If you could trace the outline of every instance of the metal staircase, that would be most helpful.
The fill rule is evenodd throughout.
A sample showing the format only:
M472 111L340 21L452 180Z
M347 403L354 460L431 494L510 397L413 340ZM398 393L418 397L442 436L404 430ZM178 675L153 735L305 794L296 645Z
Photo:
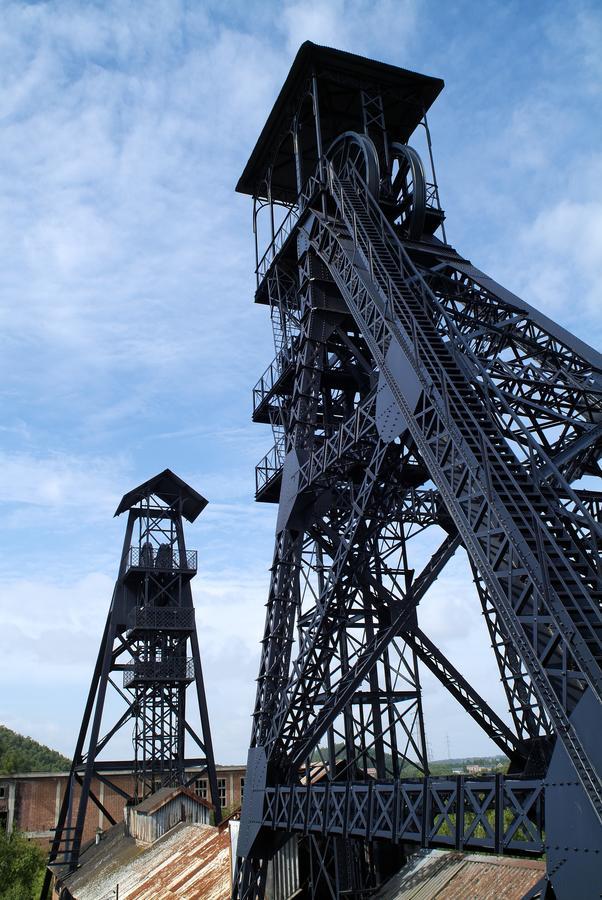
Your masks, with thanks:
M534 447L529 470L519 463L489 413L487 398L457 363L453 349L462 339L450 321L445 341L435 323L438 303L418 274L357 170L340 179L328 164L328 187L345 230L334 220L316 218L311 244L327 263L349 305L400 408L406 415L408 428L479 571L495 597L538 691L598 815L602 818L602 785L568 719L586 681L602 700L602 580L582 548L594 550L599 559L600 526L582 508L580 544L569 529L571 522L561 516L557 493L538 484L535 477L542 451ZM387 353L394 340L412 366L422 392L417 409L410 409L401 386L387 364ZM559 646L550 667L541 660L550 647L549 629L554 629ZM574 492L557 471L555 480L570 495Z

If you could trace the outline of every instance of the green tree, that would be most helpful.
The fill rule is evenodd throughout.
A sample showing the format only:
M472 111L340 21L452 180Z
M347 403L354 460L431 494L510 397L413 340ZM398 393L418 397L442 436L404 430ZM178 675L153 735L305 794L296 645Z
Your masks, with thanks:
M45 871L45 858L41 849L15 830L8 836L3 830L0 834L0 900L32 900L39 896Z
M28 737L16 733L0 724L0 774L12 774L22 772L51 771L64 771L69 768L70 762L66 757Z

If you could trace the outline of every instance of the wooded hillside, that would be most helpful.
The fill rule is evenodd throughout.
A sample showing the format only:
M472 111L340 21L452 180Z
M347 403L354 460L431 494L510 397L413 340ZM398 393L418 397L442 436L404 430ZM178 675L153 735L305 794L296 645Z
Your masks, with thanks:
M70 768L70 760L59 753L39 743L31 738L23 736L0 724L0 774L10 774L41 771L64 771Z

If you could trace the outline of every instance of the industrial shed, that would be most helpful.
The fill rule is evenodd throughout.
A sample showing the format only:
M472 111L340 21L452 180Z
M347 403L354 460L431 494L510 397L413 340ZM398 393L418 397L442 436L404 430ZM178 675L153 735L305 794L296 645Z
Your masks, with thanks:
M437 849L421 851L412 856L406 865L374 895L374 900L521 900L538 884L545 874L545 864L543 860L535 860L462 853Z
M124 810L126 833L140 842L152 843L179 823L209 824L212 807L208 802L186 788L180 786L171 788L162 788L137 805L126 806Z
M96 900L118 896L120 900L163 900L176 897L180 900L229 900L231 883L230 874L230 841L227 827L217 828L209 825L180 823L153 844L140 843L125 833L124 824L120 823L107 831L99 844L90 844L82 853L78 870L61 878L55 888L54 898L62 900Z
M72 872L57 871L53 892L53 900L109 900L118 896L120 900L166 900L171 897L181 900L230 900L239 822L234 814L216 827L208 824L212 807L206 800L184 787L160 789L135 807L127 805L124 809L124 819L82 847L78 869ZM299 884L297 840L294 836L276 855L269 868L266 900L290 900L298 894Z

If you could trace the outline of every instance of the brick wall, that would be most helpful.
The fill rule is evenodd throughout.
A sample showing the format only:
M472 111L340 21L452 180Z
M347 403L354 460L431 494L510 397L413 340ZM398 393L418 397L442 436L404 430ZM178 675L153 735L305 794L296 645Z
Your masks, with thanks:
M42 846L46 847L56 825L67 782L67 775L46 775L23 777L18 776L14 777L16 788L14 826ZM116 791L93 779L91 789L110 815L118 822L123 820L124 798ZM92 839L98 827L105 829L112 824L90 799L87 809L83 839L85 841ZM131 793L133 789L133 778L127 775L115 775L112 780L124 791ZM74 793L74 807L77 808L81 789L76 785Z
M58 777L48 776L33 780L22 780L16 779L16 794L15 827L22 831L37 833L51 831L55 826L66 779Z
M0 784L6 784L7 790L10 782L15 782L15 805L14 826L46 849L55 828L67 781L67 774L33 774L29 775L16 775L9 779L0 779ZM217 774L219 784L225 791L225 807L230 808L241 803L241 781L245 775L245 767L219 767ZM123 821L124 798L120 794L94 779L90 788L102 804L117 822ZM93 840L97 828L107 829L111 824L90 798L87 808L83 841ZM131 796L133 792L133 778L126 774L114 774L110 780ZM75 809L79 799L80 787L75 785Z
M218 791L220 795L222 807L230 809L241 804L241 788L244 781L246 767L226 767L222 766L217 768ZM210 800L207 777L203 777L195 781L191 786L195 793L205 799Z

